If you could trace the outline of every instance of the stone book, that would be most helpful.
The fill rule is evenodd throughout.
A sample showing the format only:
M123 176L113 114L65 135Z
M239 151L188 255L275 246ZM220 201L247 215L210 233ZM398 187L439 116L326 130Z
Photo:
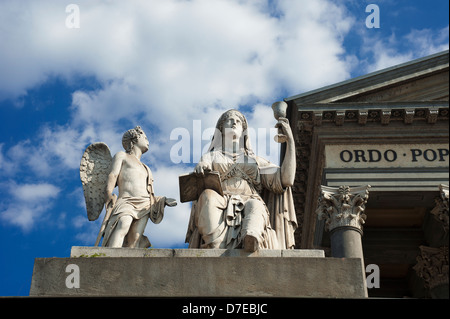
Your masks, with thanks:
M211 189L215 191L221 195L223 195L222 185L220 178L219 173L215 171L209 171L211 172L199 173L192 173L181 175L179 176L180 198L180 202L187 202L197 200L201 193L206 189Z

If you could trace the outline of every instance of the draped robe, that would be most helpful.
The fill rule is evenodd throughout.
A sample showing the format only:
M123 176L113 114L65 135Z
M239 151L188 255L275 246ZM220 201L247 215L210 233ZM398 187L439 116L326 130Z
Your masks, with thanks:
M259 248L266 249L293 249L295 244L294 234L297 224L293 202L291 189L282 187L280 168L264 159L247 152L232 154L214 150L202 156L201 162L208 163L212 170L219 172L221 179L224 196L210 190L205 190L200 196L198 200L193 202L186 238L190 248L241 248L245 235L252 235L258 239Z

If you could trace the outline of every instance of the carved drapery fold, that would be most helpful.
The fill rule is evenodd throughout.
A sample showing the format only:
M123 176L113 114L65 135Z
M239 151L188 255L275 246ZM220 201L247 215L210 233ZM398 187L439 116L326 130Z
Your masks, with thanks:
M337 188L335 187L320 186L320 191L318 207L316 211L319 220L325 220L325 230L330 231L339 227L353 227L362 232L363 224L365 223L366 215L364 214L365 208L369 195L370 184L366 186L358 187L341 186Z

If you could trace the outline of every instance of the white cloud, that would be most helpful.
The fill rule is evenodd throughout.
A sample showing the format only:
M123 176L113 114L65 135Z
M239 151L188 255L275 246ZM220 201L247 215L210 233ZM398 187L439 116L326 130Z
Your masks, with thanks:
M98 220L94 221L88 221L86 214L81 214L77 215L70 220L72 228L75 228L75 240L83 245L94 246L96 240L101 227L102 222L104 217L103 213Z
M177 206L173 207L165 207L164 217L160 224L154 224L150 221L148 222L145 233L154 248L166 248L175 245L179 246L184 244L190 213L190 203L180 203L179 198L180 198L179 193L178 176L182 174L188 173L191 171L178 167L169 167L161 166L156 169L151 167L154 179L154 188L156 196L164 196L169 198L173 198L177 200Z
M396 50L396 48L390 47L382 41L379 41L374 44L372 48L375 60L374 63L369 66L367 70L368 73L383 69L409 61L413 59L413 52L407 52L401 53Z
M5 71L0 74L0 97L19 97L29 88L39 85L52 76L61 77L72 83L87 75L99 80L100 87L91 91L79 90L73 93L71 122L61 127L45 128L40 136L41 144L33 147L37 160L27 162L40 175L50 174L53 165L45 165L49 158L61 160L67 167L75 168L85 145L96 140L105 140L114 152L120 150L120 140L124 119L132 127L138 124L154 132L150 139L160 154L169 154L170 146L167 141L171 131L177 127L187 128L192 134L193 119L200 119L206 128L214 125L220 113L226 109L257 101L269 103L278 98L282 88L292 94L347 78L352 65L340 57L344 52L342 41L354 21L342 7L327 1L279 1L276 5L277 18L270 15L269 2L209 0L181 1L172 0L162 1L104 2L78 1L80 12L80 29L68 29L65 25L65 5L49 0L43 1L1 2L0 7L5 19L0 19L0 29L9 30L2 40L4 49L0 54L0 65Z
M38 216L42 215L43 211L44 211L43 207L35 205L21 205L16 203L12 203L6 210L0 213L0 217L2 221L19 227L24 231L29 231L34 225Z
M26 231L31 230L36 223L43 220L42 217L46 211L51 207L51 200L56 198L60 192L60 188L54 185L46 183L34 184L17 184L11 181L8 186L2 185L11 194L10 202L4 210L0 212L0 219L4 222L15 225Z
M282 87L293 93L344 79L349 76L351 64L339 57L343 53L342 38L353 22L341 7L324 1L293 3L280 1L277 10L283 14L276 18L269 15L266 6L249 1L198 0L194 1L149 1L130 4L80 2L81 29L67 29L61 20L66 17L63 8L44 1L38 5L30 3L16 13L37 29L32 31L23 26L11 31L29 46L27 56L17 55L13 61L2 60L18 69L28 67L30 73L42 75L34 84L40 83L53 74L74 82L80 75L94 75L102 84L97 90L73 92L72 119L68 126L43 129L40 139L44 142L35 148L35 155L43 160L28 162L41 175L50 174L51 166L45 167L45 159L58 158L70 168L78 166L79 154L87 143L100 140L107 142L113 152L120 151L121 132L128 128L118 125L124 118L131 126L142 125L147 131L158 132L149 139L158 153L151 156L157 160L167 161L171 145L167 141L171 131L178 126L193 132L193 119L201 120L204 128L213 127L220 113L229 108L236 108L243 103L252 103L256 100L274 102ZM11 84L10 92L21 92L32 84L29 79L18 75ZM10 51L21 50L11 36ZM36 61L30 65L21 59ZM8 81L0 76L0 83Z
M133 102L156 108L147 111L149 120L156 114L167 115L173 109L179 111L187 107L191 115L217 101L234 106L250 95L263 99L271 99L274 90L287 84L294 94L306 87L317 86L347 77L349 73L345 61L341 61L338 56L343 53L342 44L342 35L349 31L352 21L340 6L324 1L280 1L280 9L284 14L279 19L272 17L252 1L228 1L218 0L172 1L121 2L103 2L79 1L81 20L80 29L67 29L64 24L66 16L63 5L55 6L53 1L29 2L4 2L2 12L15 12L2 22L5 29L9 25L18 26L10 29L4 43L8 50L4 50L0 60L7 71L0 79L2 90L18 95L24 93L26 89L42 82L50 75L59 75L69 79L75 75L93 75L105 84L104 90L117 90L118 86L106 84L117 80L123 84L122 89L133 88L132 94L138 97L117 101L108 107L120 112L124 105L131 113L136 106ZM128 97L126 91L121 96Z
M11 187L10 191L15 198L19 200L26 201L40 201L49 199L57 197L58 193L61 192L59 188L51 184L45 183L39 184L33 184L15 185Z
M448 34L449 28L448 26L440 30L422 29L421 30L413 29L406 35L398 37L394 32L388 37L383 38L379 37L370 37L367 31L363 36L364 44L362 48L363 53L370 56L369 60L373 61L367 65L367 72L372 72L416 59L422 57L443 51L449 49L449 38Z
M446 27L436 32L430 29L426 29L418 30L414 29L408 34L405 37L413 46L416 55L423 56L429 55L449 49L449 26Z
M4 174L10 174L14 172L15 171L15 167L14 163L7 158L4 154L3 152L4 144L2 143L0 143L0 172Z

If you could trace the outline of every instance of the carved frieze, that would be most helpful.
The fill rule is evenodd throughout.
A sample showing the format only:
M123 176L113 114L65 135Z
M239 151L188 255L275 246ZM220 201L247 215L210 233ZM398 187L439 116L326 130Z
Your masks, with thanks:
M368 111L366 110L359 110L358 113L358 124L365 125L367 123L368 115Z
M384 126L385 125L389 124L391 117L391 113L393 112L389 109L383 109L381 112L381 122Z
M433 124L437 122L438 117L439 113L439 109L427 109L427 119L428 123Z
M448 102L435 102L436 105L428 105L421 103L414 105L406 105L402 106L395 103L382 103L379 105L368 105L353 103L342 103L316 104L306 105L299 107L299 111L300 115L299 120L302 122L311 122L315 126L320 126L326 123L333 123L338 126L342 126L345 123L350 123L355 122L359 124L364 125L370 122L378 122L384 125L388 125L392 122L401 121L405 124L411 124L415 121L425 121L430 124L435 124L440 120L448 120Z

